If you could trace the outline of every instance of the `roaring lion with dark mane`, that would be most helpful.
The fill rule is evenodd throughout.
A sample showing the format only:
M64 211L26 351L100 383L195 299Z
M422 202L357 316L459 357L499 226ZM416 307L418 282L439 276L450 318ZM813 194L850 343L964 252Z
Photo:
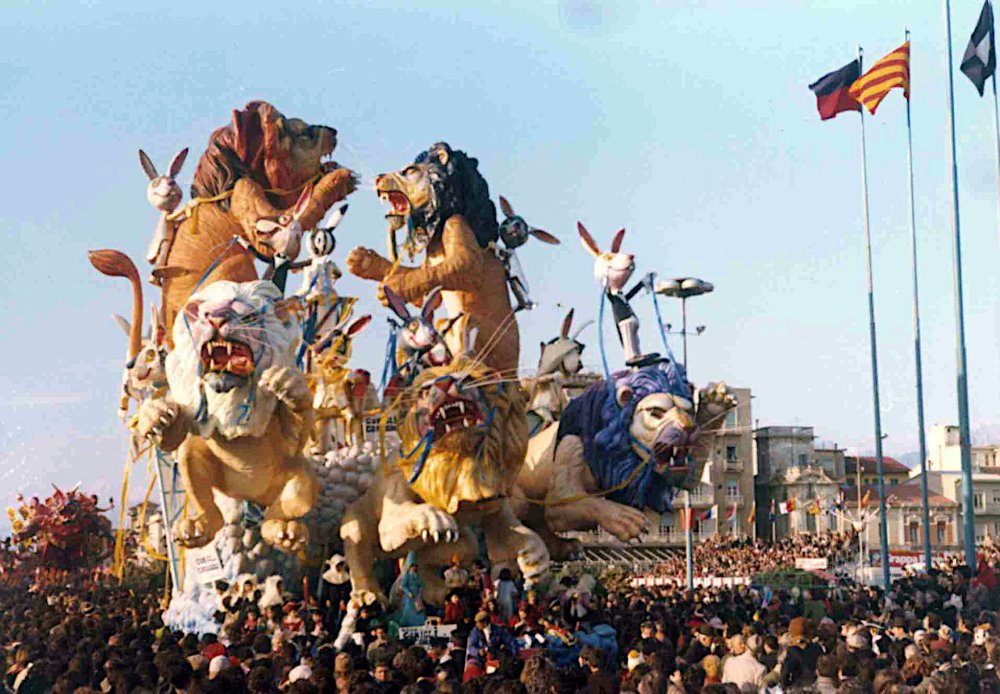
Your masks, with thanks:
M455 554L468 563L477 556L478 545L470 526L480 526L485 536L488 554L494 566L516 567L528 581L536 579L548 568L549 556L542 539L517 519L509 503L527 445L527 424L524 416L525 394L517 383L500 383L495 371L483 366L472 356L463 353L449 365L424 369L398 402L398 428L403 454L346 512L340 529L355 591L380 592L371 569L376 559L403 557L413 549L425 587L426 600L439 604L447 594L440 574Z
M305 230L317 224L329 208L355 189L355 177L351 171L338 167L329 157L336 145L336 130L326 126L308 124L299 119L287 118L271 105L262 101L253 101L241 110L233 111L232 122L213 133L195 171L191 191L193 201L173 216L177 227L162 285L166 327L169 334L175 318L195 288L220 280L242 282L258 279L252 255L242 247L231 243L234 236L240 236L266 256L274 251L257 242L257 222L263 219L278 221L294 205L305 186L315 183L308 205L299 220Z
M376 192L387 205L390 260L367 248L357 247L347 257L348 269L358 277L378 281L380 298L385 302L382 286L391 288L407 302L417 304L432 288L441 287L444 302L451 316L462 315L462 322L448 334L449 347L456 354L455 344L463 330L478 328L475 348L487 365L511 376L518 366L519 336L508 293L506 277L502 264L487 246L499 237L495 208L489 197L488 185L478 170L477 160L441 142L417 156L413 163L396 172L378 175L375 182ZM395 235L402 229L407 231L403 248L413 257L426 250L424 262L418 267L393 266L400 251Z

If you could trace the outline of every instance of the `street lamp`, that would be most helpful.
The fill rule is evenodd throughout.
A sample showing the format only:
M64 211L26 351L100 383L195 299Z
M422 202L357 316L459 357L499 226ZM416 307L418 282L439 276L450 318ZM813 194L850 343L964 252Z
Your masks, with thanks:
M714 290L714 285L701 279L689 277L662 280L654 284L654 292L666 296L680 299L682 312L682 327L680 333L682 337L682 354L683 362L686 372L688 368L687 342L686 303L688 298L709 293ZM693 590L693 533L690 500L690 491L686 491L685 496L686 556L687 590ZM704 330L704 326L699 326L697 330L699 336Z
M686 302L689 297L699 296L714 291L714 285L701 279L689 277L683 277L658 281L654 286L654 292L666 296L681 299L682 325L680 333L682 337L682 358L685 368L688 369L687 346ZM698 326L696 334L700 335L704 330L705 326Z

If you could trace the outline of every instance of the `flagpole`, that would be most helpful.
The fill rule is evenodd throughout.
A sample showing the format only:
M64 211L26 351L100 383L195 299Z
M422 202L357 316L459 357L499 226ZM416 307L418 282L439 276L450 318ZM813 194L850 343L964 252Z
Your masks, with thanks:
M959 425L963 507L964 544L966 562L973 575L976 570L976 557L973 495L967 377L962 280L960 222L954 107L953 68L950 14L950 0L944 0L948 79L948 117L950 140L950 156L952 187L953 269L956 322L956 385Z
M919 447L921 470L921 485L925 571L931 568L931 543L927 465L922 368L921 334L920 325L917 256L917 237L915 221L915 202L910 101L908 92L905 97L907 132L907 161L909 192L913 298L914 350L915 359L917 410ZM908 28L905 32L905 41L909 44L910 34Z
M998 191L998 239L1000 239L1000 116L998 116L998 103L996 77L996 72L994 71L991 82L994 102L993 115L995 130L996 156L997 177Z
M872 377L876 455L877 465L878 487L880 498L880 535L883 581L884 588L888 590L890 586L890 579L888 557L888 546L882 442L877 354L877 346L873 291L872 249L870 227L866 149L864 119L864 106L860 110L862 161L863 203L865 234L866 273ZM863 72L863 49L859 46L858 51L859 71Z
M693 520L691 510L691 490L685 490L685 540L686 562L686 582L688 591L692 591L694 587L693 582L694 571L693 566Z

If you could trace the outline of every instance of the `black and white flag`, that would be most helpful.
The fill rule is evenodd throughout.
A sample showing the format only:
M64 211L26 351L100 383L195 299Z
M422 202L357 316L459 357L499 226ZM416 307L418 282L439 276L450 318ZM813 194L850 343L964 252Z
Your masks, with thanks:
M961 71L972 81L981 97L984 93L985 80L994 74L996 66L996 53L994 39L994 27L992 7L990 1L986 0L982 9L979 19L971 37L960 66Z

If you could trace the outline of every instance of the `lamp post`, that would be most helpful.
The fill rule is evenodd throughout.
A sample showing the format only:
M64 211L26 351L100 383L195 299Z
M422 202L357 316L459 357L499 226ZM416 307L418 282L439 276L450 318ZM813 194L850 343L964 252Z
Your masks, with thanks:
M682 359L686 373L688 369L687 336L687 321L686 302L688 298L709 293L714 290L714 285L701 279L689 277L681 277L656 282L654 290L657 294L681 299L682 323L682 328L680 333L682 337ZM690 491L686 491L685 496L685 537L687 590L693 590L694 584L693 545L693 520L691 516ZM698 334L703 331L703 327L699 327Z

